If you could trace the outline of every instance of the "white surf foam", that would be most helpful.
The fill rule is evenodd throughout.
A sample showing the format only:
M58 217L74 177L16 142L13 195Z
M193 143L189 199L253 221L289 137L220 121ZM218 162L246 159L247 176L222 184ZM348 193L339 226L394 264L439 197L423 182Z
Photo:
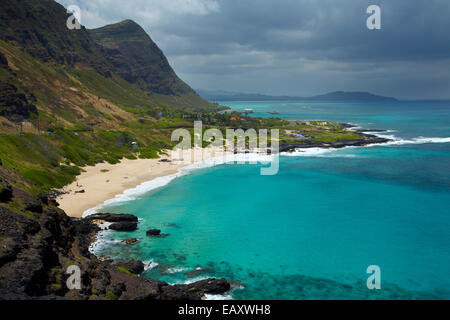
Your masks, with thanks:
M109 230L102 230L97 233L96 237L96 241L92 242L89 247L89 252L90 252L95 255L101 260L102 260L99 256L98 254L101 249L105 246L109 246L108 245L120 243L120 240L107 239L106 237L109 232L112 232Z
M108 205L131 201L136 200L137 197L156 189L160 188L169 184L170 182L179 177L184 176L195 170L202 169L228 163L248 163L252 164L261 163L267 163L271 161L273 156L255 153L249 153L247 154L239 154L222 156L208 159L188 165L179 169L177 173L162 177L159 177L141 184L134 188L129 189L97 206L87 210L83 214L83 218L99 212L99 210Z
M144 265L144 271L148 271L153 269L157 267L160 264L156 262L152 259L152 260L143 261Z
M212 300L210 301L219 300L233 300L233 298L231 294L222 294L224 295L216 294L205 294L205 300Z
M408 139L403 139L389 133L398 132L395 130L387 130L382 133L376 132L372 132L368 131L364 133L371 134L383 138L390 139L391 141L384 143L371 144L361 147L367 147L380 146L416 144L439 143L450 143L450 137L420 137ZM334 148L299 148L292 152L285 152L280 154L284 156L297 157L310 157L349 158L356 158L361 156L352 154L340 153L335 152L335 151L353 148L362 148L359 146L347 146L349 147L339 148L340 149Z
M421 136L416 138L404 139L391 134L379 133L374 133L373 135L383 138L393 140L382 144L381 145L398 145L417 144L440 143L449 143L450 141L450 137L425 137ZM390 130L386 132L389 133L394 132L396 131ZM373 144L375 145L379 145L381 144ZM374 145L370 145L368 146L372 146Z
M168 268L166 271L166 273L170 274L174 274L189 270L188 268L182 267L171 267L173 268Z
M319 147L311 148L299 148L292 152L285 152L281 154L282 156L295 157L314 157L343 158L355 158L359 157L358 155L350 154L337 153L334 151L342 150L350 148L355 148L350 146L343 148L338 149L336 148L317 148Z

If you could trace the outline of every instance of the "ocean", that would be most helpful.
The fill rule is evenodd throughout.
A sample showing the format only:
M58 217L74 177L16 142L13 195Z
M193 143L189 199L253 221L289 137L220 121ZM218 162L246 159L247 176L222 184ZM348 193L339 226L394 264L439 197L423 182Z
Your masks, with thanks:
M145 261L148 266L144 275L171 283L186 283L209 277L222 277L236 282L230 295L210 298L257 299L450 299L450 293L450 124L450 101L343 103L305 102L224 102L220 104L242 111L245 107L255 109L253 116L272 117L268 112L277 111L282 119L317 120L352 123L362 128L389 130L379 134L393 138L393 142L385 145L329 150L314 149L281 156L279 174L272 176L260 176L261 165L224 164L215 166L202 165L200 169L190 168L182 173L141 186L110 202L99 211L135 214L141 219L138 231L126 233L103 232L94 253L115 258L133 258ZM372 265L380 266L381 290L369 290L366 283L368 277L367 268ZM146 237L145 231L155 227L170 235L164 238ZM120 240L131 237L140 238L140 242L131 246L121 244Z

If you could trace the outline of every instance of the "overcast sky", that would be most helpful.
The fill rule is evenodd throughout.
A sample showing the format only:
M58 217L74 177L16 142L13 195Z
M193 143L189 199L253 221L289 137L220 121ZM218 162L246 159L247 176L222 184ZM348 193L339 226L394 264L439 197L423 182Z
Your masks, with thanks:
M58 0L66 7L74 3L82 9L81 22L89 29L131 18L141 25L164 52L178 75L195 89L220 90L285 95L309 96L337 90L350 91L368 91L378 94L407 99L429 99L450 98L450 0L223 0ZM367 7L372 4L379 5L381 9L381 30L368 30L366 26Z

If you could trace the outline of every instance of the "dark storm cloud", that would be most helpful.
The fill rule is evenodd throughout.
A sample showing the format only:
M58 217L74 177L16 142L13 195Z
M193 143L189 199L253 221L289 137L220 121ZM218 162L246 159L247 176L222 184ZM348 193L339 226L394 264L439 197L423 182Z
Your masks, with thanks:
M143 26L164 51L180 76L197 88L263 92L275 94L307 95L333 90L365 90L388 95L416 98L450 97L450 77L450 2L446 0L338 0L132 0L126 1L114 0L82 1L60 0L63 5L78 4L84 12L82 23L91 28L129 18L133 19ZM382 30L368 30L366 26L366 8L372 4L380 5L382 12Z

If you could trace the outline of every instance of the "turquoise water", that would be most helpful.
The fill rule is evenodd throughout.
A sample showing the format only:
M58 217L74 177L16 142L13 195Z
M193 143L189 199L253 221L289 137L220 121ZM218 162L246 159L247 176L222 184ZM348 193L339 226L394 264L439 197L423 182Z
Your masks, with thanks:
M379 299L450 298L450 192L450 102L339 103L271 102L222 102L235 109L254 108L257 116L272 116L265 112L277 110L284 119L325 120L355 123L365 128L388 129L397 141L395 145L343 149L334 151L280 157L280 172L274 176L260 176L260 165L238 165L226 164L194 171L176 179L166 186L139 196L133 201L110 205L101 211L133 213L142 219L138 231L127 233L107 233L96 254L153 261L152 267L144 275L176 284L212 276L238 281L242 286L231 293L234 299ZM368 265L378 265L381 269L381 290L367 290ZM151 228L158 228L171 235L165 238L148 238L144 232ZM142 241L133 246L121 245L118 240L136 236ZM199 267L212 269L205 274L191 275L185 274Z

